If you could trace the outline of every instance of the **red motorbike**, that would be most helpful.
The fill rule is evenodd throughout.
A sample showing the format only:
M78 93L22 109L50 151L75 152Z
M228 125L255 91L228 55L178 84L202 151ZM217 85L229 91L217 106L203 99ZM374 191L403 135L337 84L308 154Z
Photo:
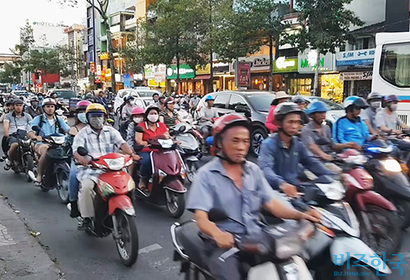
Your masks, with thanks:
M361 239L370 246L373 250L379 254L385 252L387 256L391 256L399 247L401 240L402 233L400 227L400 223L395 206L388 200L381 195L373 191L373 177L364 169L363 165L366 161L366 157L355 150L349 149L337 156L336 162L343 170L342 178L346 189L345 199L352 207L360 222Z
M158 136L149 140L148 143L152 151L150 155L153 173L147 185L147 189L136 188L135 194L138 199L142 199L158 205L163 205L165 204L168 211L172 217L179 218L183 213L185 209L185 194L187 190L184 186L183 182L187 175L185 166L180 154L176 148L177 144L171 139L167 139L163 136ZM138 168L137 166L134 178L136 182L139 180Z
M112 233L121 261L127 266L132 266L137 260L139 246L138 243L138 236L135 218L135 211L132 200L135 184L132 178L124 169L133 163L132 159L129 155L125 155L117 153L109 153L97 159L92 159L91 164L91 168L105 170L99 177L98 182L95 186L94 190L96 194L94 202L95 208L95 217L90 225L85 231L89 234L98 237L105 237ZM77 152L82 156L88 156L88 151L83 147L78 147Z

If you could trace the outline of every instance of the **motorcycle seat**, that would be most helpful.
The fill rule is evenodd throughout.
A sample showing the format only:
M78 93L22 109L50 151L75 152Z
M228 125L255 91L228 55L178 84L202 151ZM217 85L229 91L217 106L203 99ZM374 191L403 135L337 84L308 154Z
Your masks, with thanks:
M184 224L176 228L175 233L178 245L179 245L184 253L189 256L190 260L197 265L201 267L207 267L206 262L205 250L206 246L205 242L199 237L200 230L196 223L192 221Z

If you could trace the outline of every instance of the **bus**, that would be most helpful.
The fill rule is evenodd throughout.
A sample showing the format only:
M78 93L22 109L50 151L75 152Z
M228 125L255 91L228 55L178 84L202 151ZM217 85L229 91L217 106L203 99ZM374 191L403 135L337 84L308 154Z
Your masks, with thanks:
M410 32L398 32L396 33L380 33L376 34L376 50L373 68L372 87L372 92L377 92L385 96L391 94L397 95L399 99L398 109L397 113L404 123L410 126Z

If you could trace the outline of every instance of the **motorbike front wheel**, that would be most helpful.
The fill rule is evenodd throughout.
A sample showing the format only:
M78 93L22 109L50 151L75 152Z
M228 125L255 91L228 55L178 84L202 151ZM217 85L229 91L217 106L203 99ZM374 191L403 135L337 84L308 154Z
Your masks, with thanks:
M393 202L393 204L396 206L398 214L399 217L402 222L402 229L407 229L410 225L410 201L398 199Z
M199 168L199 165L197 161L188 161L186 162L187 170L187 178L190 183L192 183L194 179L196 173Z
M132 266L136 262L138 255L139 246L138 241L138 234L136 225L135 218L127 214L121 210L117 210L115 214L116 219L118 228L119 238L115 240L118 253L123 264L127 266Z
M167 189L165 190L166 194L166 206L168 211L171 215L171 216L175 218L179 218L183 213L185 209L185 198L184 193L179 193L173 192Z
M56 175L57 177L57 190L58 196L60 200L63 204L67 204L69 200L69 188L68 190L69 182L69 174L66 172L62 170L58 170Z

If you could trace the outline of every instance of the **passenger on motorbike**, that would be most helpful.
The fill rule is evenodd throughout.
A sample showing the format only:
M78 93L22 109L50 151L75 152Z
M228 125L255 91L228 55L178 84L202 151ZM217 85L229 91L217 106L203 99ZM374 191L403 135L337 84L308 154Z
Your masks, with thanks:
M274 112L278 104L289 101L290 100L290 96L283 91L276 92L276 96L273 100L266 120L265 123L266 128L268 128L271 133L275 132L278 130L278 126L276 125Z
M12 100L8 100L5 104L4 107L4 111L0 118L0 122L4 123L5 116L12 111L13 113L14 105ZM8 139L9 138L4 135L3 134L2 141L2 149L4 154L3 159L7 158L8 149L9 149Z
M145 110L139 107L137 107L133 109L132 114L132 119L127 128L126 135L125 139L128 145L136 152L136 139L135 141L136 133L136 127L145 120L144 119ZM129 173L132 175L134 171L135 166L134 162L133 164L129 166Z
M333 138L336 143L344 143L355 142L357 145L356 149L361 149L363 145L370 139L370 135L369 130L366 124L360 117L361 109L364 109L368 107L367 103L363 98L355 96L351 96L346 98L343 104L346 112L346 115L338 119L334 125L333 130Z
M138 125L144 129L144 133L135 132L135 140L138 145L145 146L140 153L140 155L142 158L140 162L141 165L140 170L140 177L139 188L144 189L146 188L149 179L152 174L152 168L151 164L150 155L151 150L148 146L148 139L161 135L169 136L168 128L166 126L163 122L159 121L159 109L156 105L151 105L146 108L144 116L144 121Z
M7 140L9 149L8 150L8 159L6 159L6 168L9 168L12 161L17 161L17 156L18 140L15 134L16 134L18 130L30 131L30 122L32 121L32 117L28 114L23 112L23 108L24 102L20 99L15 99L13 102L14 110L6 115L3 123L4 127L4 134Z
M361 116L362 119L366 124L369 130L372 135L377 135L379 132L376 123L375 118L376 120L376 115L381 109L381 105L382 97L379 93L375 92L371 92L367 97L367 101L370 106L366 109L362 111Z
M45 98L42 103L44 114L38 116L33 119L31 123L31 128L35 126L39 127L40 131L37 136L34 131L30 130L29 134L30 138L34 139L38 141L35 147L35 151L39 158L38 163L38 173L36 181L36 185L41 184L41 180L44 173L46 153L49 147L49 144L43 143L43 138L51 135L57 133L66 133L71 129L66 122L60 117L55 115L56 105L56 101L50 98Z
M399 134L402 132L399 130L397 130L397 127L404 129L408 128L399 117L397 113L398 99L396 95L388 95L384 100L385 108L379 111L376 115L375 119L376 127L382 131L390 134L394 133L395 134Z
M307 219L317 223L321 216L313 209L305 213L299 212L288 205L279 194L271 189L260 168L255 164L245 159L249 149L251 124L245 117L234 114L223 115L216 123L214 130L216 144L220 149L219 155L199 169L191 188L186 209L194 212L198 227L203 233L211 238L215 242L209 242L206 238L207 245L204 253L207 259L208 267L215 279L244 279L241 270L241 263L248 262L252 259L252 254L234 254L223 261L219 257L226 251L235 246L234 234L243 237L251 237L263 241L268 239L259 221L261 207L263 207L274 215L280 218L297 220ZM212 208L222 209L232 219L238 221L237 223L231 221L216 223L210 221L208 215Z
M99 176L103 171L90 168L89 165L91 158L98 158L106 154L116 152L119 148L126 154L131 155L134 160L139 160L139 156L134 154L132 150L126 143L118 131L111 127L104 124L107 113L105 108L101 104L91 103L85 111L88 125L80 130L74 139L73 148L75 160L84 166L78 168L77 178L80 182L80 188L78 200L78 204L81 215L84 219L80 229L84 229L88 227L91 221L91 218L95 216L93 197L93 191L95 183ZM80 147L84 147L88 152L88 156L82 156L76 151Z
M128 120L131 116L132 111L136 106L134 103L135 98L131 95L128 96L124 98L124 103L125 103L123 107L121 112L121 116L123 120Z
M260 167L264 173L267 180L273 189L280 190L290 197L297 196L297 187L299 184L298 176L299 164L312 172L317 176L326 175L334 175L331 171L324 167L320 161L312 155L302 142L297 136L302 122L302 116L304 112L298 108L297 104L290 102L286 102L278 105L274 116L276 123L279 128L278 133L273 134L262 142L261 149L258 161Z
M71 209L70 216L73 218L80 216L80 212L79 212L77 200L78 200L79 182L77 178L77 167L74 161L71 161L69 183L69 200L71 205ZM85 114L86 108L92 103L87 100L81 100L76 105L76 113L75 124L70 129L69 134L71 137L71 143L73 142L73 138L77 135L77 133L87 125L87 119Z
M168 97L165 101L165 109L160 114L160 122L161 122L165 123L166 127L171 130L177 123L181 122L181 120L178 115L174 108L175 104L175 102L174 98L170 97Z
M26 112L31 115L32 119L33 118L44 113L43 110L39 105L39 101L37 97L35 96L30 99L30 107L29 105L26 109Z
M162 95L161 95L158 100L158 102L157 106L159 107L160 111L161 112L165 110L165 104L166 96Z
M200 129L203 135L203 138L206 139L207 137L212 135L213 125L213 119L218 118L218 114L215 108L212 107L212 106L214 102L214 98L210 95L208 95L205 100L207 106L203 107L199 113L199 117Z
M156 91L152 96L154 103L155 104L158 106L159 99L159 95Z

